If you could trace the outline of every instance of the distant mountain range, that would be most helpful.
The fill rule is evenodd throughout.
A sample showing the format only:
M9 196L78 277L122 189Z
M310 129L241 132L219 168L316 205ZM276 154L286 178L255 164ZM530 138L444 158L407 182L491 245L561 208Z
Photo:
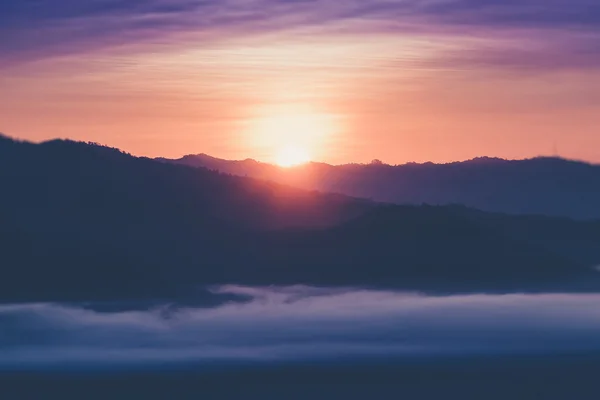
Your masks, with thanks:
M161 161L211 169L234 175L258 178L306 189L345 194L351 196L399 204L421 204L440 205L459 204L487 211L520 214L535 214L583 219L600 219L600 166L557 158L544 157L514 161L495 158L479 158L468 161L445 164L415 163L393 166L377 162L369 164L353 164L334 166L321 163L312 163L291 168L284 168L251 160L231 161L214 158L204 154L186 156L178 160L158 159Z
M388 205L337 195L310 192L256 179L236 177L209 170L139 158L101 145L58 140L35 145L0 137L0 301L37 301L169 298L192 295L203 285L227 283L252 284L295 284L393 287L442 292L452 291L581 289L598 284L593 266L600 265L600 222L541 217L524 217L487 213L460 206L408 206Z

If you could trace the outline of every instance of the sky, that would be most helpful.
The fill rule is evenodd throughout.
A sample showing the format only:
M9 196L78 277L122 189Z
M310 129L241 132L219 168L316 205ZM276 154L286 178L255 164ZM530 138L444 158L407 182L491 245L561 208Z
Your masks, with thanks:
M414 161L448 162L482 156L517 158L558 154L565 157L600 162L600 3L596 0L145 0L4 0L0 2L0 133L37 142L58 137L99 142L139 155L175 157L197 152L230 159L252 158L283 164L309 159L333 163L366 162L376 158L392 164Z

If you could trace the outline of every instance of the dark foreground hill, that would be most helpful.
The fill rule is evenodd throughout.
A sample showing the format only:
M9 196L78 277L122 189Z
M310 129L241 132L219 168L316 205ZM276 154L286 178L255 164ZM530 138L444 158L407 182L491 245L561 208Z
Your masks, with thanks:
M592 266L600 264L600 223L547 218L512 217L475 211L461 207L399 206L381 205L358 199L299 190L267 182L135 157L103 146L65 141L53 141L37 145L1 138L0 147L0 301L150 298L184 296L204 285L224 283L388 286L437 291L571 289L596 278Z
M481 158L468 161L445 164L410 164L391 166L376 162L368 165L355 164L334 166L320 163L313 163L292 168L284 168L251 160L235 161L222 160L202 154L187 156L177 160L159 159L162 161L212 169L241 176L246 176L287 183L297 187L338 193L380 201L401 204L422 204L443 205L460 204L487 211L520 214L535 214L570 217L580 219L600 219L600 166L557 158L544 157L515 161L492 158Z

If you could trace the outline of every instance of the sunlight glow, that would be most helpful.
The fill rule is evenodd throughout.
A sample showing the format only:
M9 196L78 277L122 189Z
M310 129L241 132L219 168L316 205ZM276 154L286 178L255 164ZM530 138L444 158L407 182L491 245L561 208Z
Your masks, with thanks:
M282 167L290 167L299 165L304 164L310 161L310 156L308 152L303 148L290 145L279 150L276 155L275 160L276 164Z
M255 148L263 154L263 159L281 166L286 167L307 163L317 157L326 157L327 148L337 130L333 116L325 113L319 113L307 107L287 104L279 107L268 107L261 108L259 114L250 120L247 132L248 144Z

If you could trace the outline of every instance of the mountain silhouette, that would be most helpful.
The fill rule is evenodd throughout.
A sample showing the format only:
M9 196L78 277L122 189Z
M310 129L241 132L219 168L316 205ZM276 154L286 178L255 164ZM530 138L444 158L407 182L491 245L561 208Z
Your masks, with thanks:
M583 219L600 219L600 166L558 158L544 157L512 161L495 158L482 157L467 161L446 164L414 163L392 166L376 161L370 164L354 164L334 166L321 163L312 163L292 168L284 168L251 160L231 161L214 158L203 154L186 156L178 160L158 159L162 161L212 169L235 175L245 176L286 183L304 189L332 192L398 204L423 204L442 205L459 204L487 211L518 214L535 214Z
M351 286L391 286L416 290L453 291L562 289L583 282L593 282L596 274L592 267L600 264L600 223L556 218L521 217L492 214L458 206L403 206L382 204L343 196L306 191L261 180L233 176L213 171L135 157L114 149L95 144L58 140L35 144L2 138L0 142L0 264L0 301L37 301L170 298L193 295L200 286L225 283L338 285Z

